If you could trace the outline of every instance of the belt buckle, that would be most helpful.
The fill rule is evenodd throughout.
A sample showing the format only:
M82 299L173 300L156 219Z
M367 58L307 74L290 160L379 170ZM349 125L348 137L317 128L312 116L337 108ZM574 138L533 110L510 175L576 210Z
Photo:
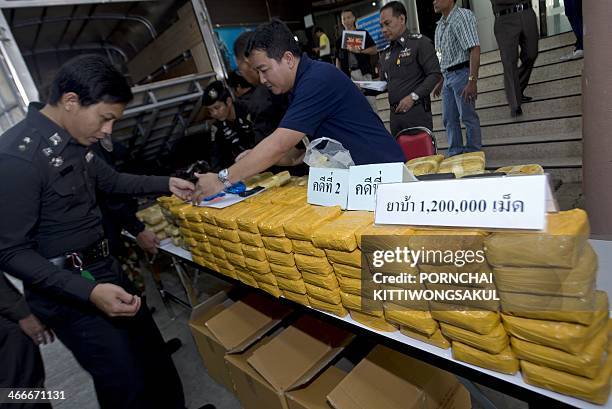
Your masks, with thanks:
M107 257L110 255L110 251L107 238L106 240L105 238L101 243L101 247L102 255L105 259Z

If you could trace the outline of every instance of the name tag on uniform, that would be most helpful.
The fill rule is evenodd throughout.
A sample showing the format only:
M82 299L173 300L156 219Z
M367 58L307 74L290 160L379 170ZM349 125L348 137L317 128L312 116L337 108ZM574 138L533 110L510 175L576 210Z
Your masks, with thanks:
M399 57L400 58L406 58L410 56L411 54L411 50L410 48L406 48L400 52Z
M91 160L92 160L94 156L93 152L90 151L86 154L85 159L88 164Z

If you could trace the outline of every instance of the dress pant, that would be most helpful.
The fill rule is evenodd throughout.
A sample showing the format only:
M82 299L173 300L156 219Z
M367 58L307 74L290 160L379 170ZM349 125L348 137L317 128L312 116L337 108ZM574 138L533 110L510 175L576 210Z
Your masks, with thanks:
M571 25L573 31L576 36L577 40L575 47L578 50L583 50L583 21L582 4L582 0L565 0L564 3L565 10L565 14L569 21Z
M390 115L390 127L392 136L396 137L399 132L407 128L416 127L424 127L433 132L433 120L430 105L427 111L425 107L425 101L419 100L411 109L406 112L395 113L393 108L391 108ZM426 104L430 104L428 100Z

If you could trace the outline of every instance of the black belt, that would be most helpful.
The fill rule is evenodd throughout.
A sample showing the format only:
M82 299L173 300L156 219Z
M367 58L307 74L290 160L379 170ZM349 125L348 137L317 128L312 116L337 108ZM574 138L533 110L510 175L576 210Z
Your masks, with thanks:
M103 239L85 249L78 251L68 252L61 256L49 259L51 263L61 268L69 267L70 268L78 268L90 265L97 261L102 260L110 256L110 252L107 238Z
M459 70L465 68L469 68L470 64L469 60L461 63L447 68L446 70L447 72L451 72Z
M531 3L529 2L522 2L524 3L517 4L505 9L499 11L494 13L495 16L498 17L505 15L516 13L526 10L531 8Z

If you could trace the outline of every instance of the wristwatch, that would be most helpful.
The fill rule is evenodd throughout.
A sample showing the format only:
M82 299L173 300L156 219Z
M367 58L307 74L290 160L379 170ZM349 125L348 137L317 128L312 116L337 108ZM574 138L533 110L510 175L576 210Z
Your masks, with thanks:
M471 75L468 77L468 81L472 81L477 82L477 78L475 76Z
M414 92L413 91L410 95L411 99L416 103L420 98L419 95Z
M218 173L218 177L219 181L221 181L225 187L226 188L230 188L232 185L229 179L229 172L227 168L222 170Z

